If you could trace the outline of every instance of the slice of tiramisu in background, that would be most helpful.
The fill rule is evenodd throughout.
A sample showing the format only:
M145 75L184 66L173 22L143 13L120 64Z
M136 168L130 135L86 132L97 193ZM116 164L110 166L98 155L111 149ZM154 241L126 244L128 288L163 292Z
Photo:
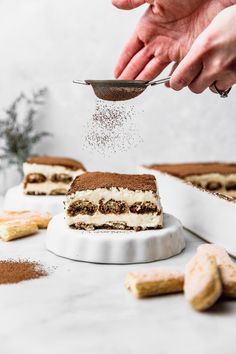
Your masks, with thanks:
M236 198L236 164L230 163L210 162L212 163L192 163L170 164L157 164L146 166L147 168L170 174L185 180L185 181L189 182L198 187L200 187L212 192L216 192L231 197Z
M68 190L71 183L76 176L80 175L86 171L83 165L78 161L73 159L62 157L39 156L30 158L23 164L24 178L24 193L28 195L62 195L66 194Z
M88 230L100 228L109 229L136 230L137 231L141 230L161 228L163 225L163 215L155 177L151 175L133 175L99 172L89 172L75 178L69 190L65 204L66 220L69 226L78 229L83 229Z

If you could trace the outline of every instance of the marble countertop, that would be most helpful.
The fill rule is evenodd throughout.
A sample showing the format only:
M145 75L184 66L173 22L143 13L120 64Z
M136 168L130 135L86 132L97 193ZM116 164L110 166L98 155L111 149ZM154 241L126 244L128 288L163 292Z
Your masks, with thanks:
M45 233L43 230L37 235L7 243L0 242L0 259L11 259L25 258L38 261L53 270L48 277L35 280L27 281L14 285L0 285L0 354L62 354L67 353L78 354L168 354L179 353L184 354L235 353L236 301L220 301L209 312L199 313L193 311L185 300L182 294L157 297L143 300L138 300L126 291L123 284L127 272L137 270L153 268L157 266L176 266L182 268L194 253L197 247L202 241L189 232L185 230L186 244L186 249L178 256L162 261L140 265L109 265L93 264L71 261L56 256L45 249Z

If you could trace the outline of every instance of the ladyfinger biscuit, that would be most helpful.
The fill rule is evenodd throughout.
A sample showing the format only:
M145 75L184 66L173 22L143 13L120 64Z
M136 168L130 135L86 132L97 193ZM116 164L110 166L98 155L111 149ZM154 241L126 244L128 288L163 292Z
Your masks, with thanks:
M5 221L9 220L20 219L20 216L24 214L30 212L27 210L17 211L13 211L5 210L0 212L0 222L4 222L2 221L7 220Z
M140 272L132 272L128 273L125 283L126 288L133 293L135 297L140 298L158 295L172 293L183 292L184 274L178 270L165 268L158 269Z
M14 220L14 218L18 218L17 217L15 213L13 214L9 214L11 213L3 211L1 212L0 213L0 223L5 222L10 220Z
M0 222L4 222L10 220L18 220L20 219L25 220L29 220L37 224L40 229L43 228L41 229L47 228L48 224L53 216L49 213L45 212L41 212L23 211L4 211L0 213Z
M207 254L199 254L197 253L186 266L184 287L184 291L186 298L194 309L201 311L205 310L212 306L217 300L220 296L222 292L222 286L220 276L215 257Z
M33 212L27 211L23 213L22 216L25 219L27 219L36 223L38 227L38 228L43 229L47 228L49 223L52 218L52 217L51 213L45 212L44 213L40 212Z
M27 236L34 234L38 231L38 227L37 224L29 220L14 220L10 221L6 221L5 223L1 223L0 226L0 238L4 241L9 241Z
M212 255L216 258L217 265L218 265L221 277L221 279L223 287L223 293L224 295L232 298L236 298L236 265L231 259L226 251L223 247L213 244L203 244L198 247L198 253Z

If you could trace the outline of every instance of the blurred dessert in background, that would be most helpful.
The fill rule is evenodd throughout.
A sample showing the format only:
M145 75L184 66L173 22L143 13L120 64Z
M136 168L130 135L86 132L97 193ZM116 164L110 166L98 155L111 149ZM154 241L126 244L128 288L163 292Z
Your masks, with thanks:
M60 157L37 156L28 159L23 165L24 177L24 193L28 195L65 195L67 192L73 179L79 175L83 174L86 170L82 163L76 160L70 158Z
M208 190L208 191L220 193L224 195L236 198L236 164L230 163L211 162L209 163L191 163L169 164L155 164L145 167L163 172L185 180L185 181L189 182L195 186Z

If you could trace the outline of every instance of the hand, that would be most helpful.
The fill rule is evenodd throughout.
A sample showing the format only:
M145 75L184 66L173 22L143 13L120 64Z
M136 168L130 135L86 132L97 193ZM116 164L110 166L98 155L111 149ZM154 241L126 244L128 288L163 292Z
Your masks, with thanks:
M146 3L151 4L140 21L135 32L125 48L119 60L115 70L115 77L121 79L136 79L151 80L161 73L166 66L171 62L179 63L185 57L192 45L195 39L208 25L215 16L223 9L231 4L231 0L134 0L113 0L114 5L123 9L131 9Z
M235 25L236 11L236 4L224 10L217 15L206 29L199 36L195 41L189 52L179 65L172 75L170 86L176 90L180 90L187 85L194 93L200 93L212 85L212 91L216 91L213 85L214 82L218 90L226 90L234 84L236 83L236 29Z

